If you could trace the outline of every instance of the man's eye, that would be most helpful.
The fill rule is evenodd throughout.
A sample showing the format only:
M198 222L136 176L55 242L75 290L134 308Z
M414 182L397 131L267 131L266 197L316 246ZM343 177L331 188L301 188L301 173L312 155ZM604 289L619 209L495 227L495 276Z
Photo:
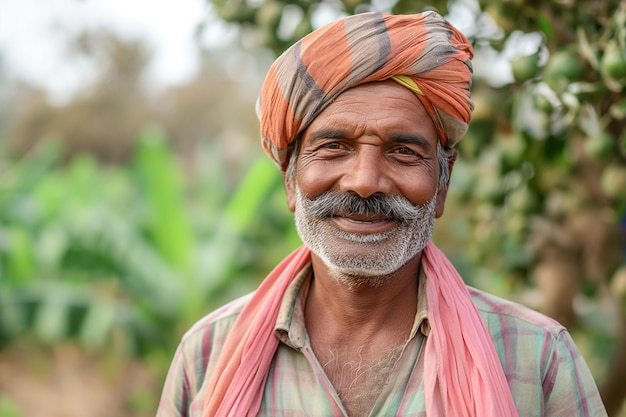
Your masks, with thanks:
M325 149L331 149L329 150L339 149L341 148L341 144L338 142L334 141L332 142L328 142L322 145L322 148Z
M397 152L406 155L414 155L417 153L410 148L406 147L401 147L397 149Z

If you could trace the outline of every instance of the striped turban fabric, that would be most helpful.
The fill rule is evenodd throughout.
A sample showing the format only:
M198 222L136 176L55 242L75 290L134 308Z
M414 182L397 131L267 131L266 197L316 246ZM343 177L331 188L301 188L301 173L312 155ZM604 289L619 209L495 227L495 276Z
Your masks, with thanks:
M473 50L467 38L440 15L432 11L414 15L391 15L373 12L353 15L328 24L307 35L284 52L269 69L258 99L256 108L260 121L262 144L266 153L285 171L291 145L302 131L340 94L351 87L368 82L385 80L398 76L409 77L418 88L417 95L435 124L442 146L452 147L461 139L467 130L473 107L470 93Z

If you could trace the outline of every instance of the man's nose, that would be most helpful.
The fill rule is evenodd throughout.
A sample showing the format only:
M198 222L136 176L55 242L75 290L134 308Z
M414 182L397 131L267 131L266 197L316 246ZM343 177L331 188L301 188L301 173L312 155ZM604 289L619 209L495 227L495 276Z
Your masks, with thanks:
M384 156L375 149L365 149L357 151L353 157L351 163L341 179L340 184L341 191L355 193L361 197L366 198L378 193L382 193L387 194L391 192L392 182L389 177L384 162Z

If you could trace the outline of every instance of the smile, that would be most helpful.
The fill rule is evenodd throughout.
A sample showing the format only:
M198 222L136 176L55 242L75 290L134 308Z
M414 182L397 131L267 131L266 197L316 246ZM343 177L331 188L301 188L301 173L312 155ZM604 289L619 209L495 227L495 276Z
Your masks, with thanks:
M347 212L345 213L336 213L330 216L336 218L344 218L359 222L368 222L391 221L396 221L396 219L380 213L353 213Z
M347 233L366 234L377 234L386 232L398 226L398 221L394 219L386 217L382 217L358 215L336 215L330 218L331 222L339 229Z

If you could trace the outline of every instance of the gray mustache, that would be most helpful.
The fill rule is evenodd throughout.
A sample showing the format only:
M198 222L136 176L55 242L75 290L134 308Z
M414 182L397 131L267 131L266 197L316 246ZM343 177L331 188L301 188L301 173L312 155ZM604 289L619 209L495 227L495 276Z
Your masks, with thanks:
M391 218L398 221L409 221L414 219L422 213L427 208L428 204L421 206L414 206L410 201L403 197L391 195L377 194L367 198L363 198L355 194L347 193L339 191L327 191L313 200L303 196L307 201L308 210L311 215L321 218L350 213L350 214L367 215L373 216L380 215Z

